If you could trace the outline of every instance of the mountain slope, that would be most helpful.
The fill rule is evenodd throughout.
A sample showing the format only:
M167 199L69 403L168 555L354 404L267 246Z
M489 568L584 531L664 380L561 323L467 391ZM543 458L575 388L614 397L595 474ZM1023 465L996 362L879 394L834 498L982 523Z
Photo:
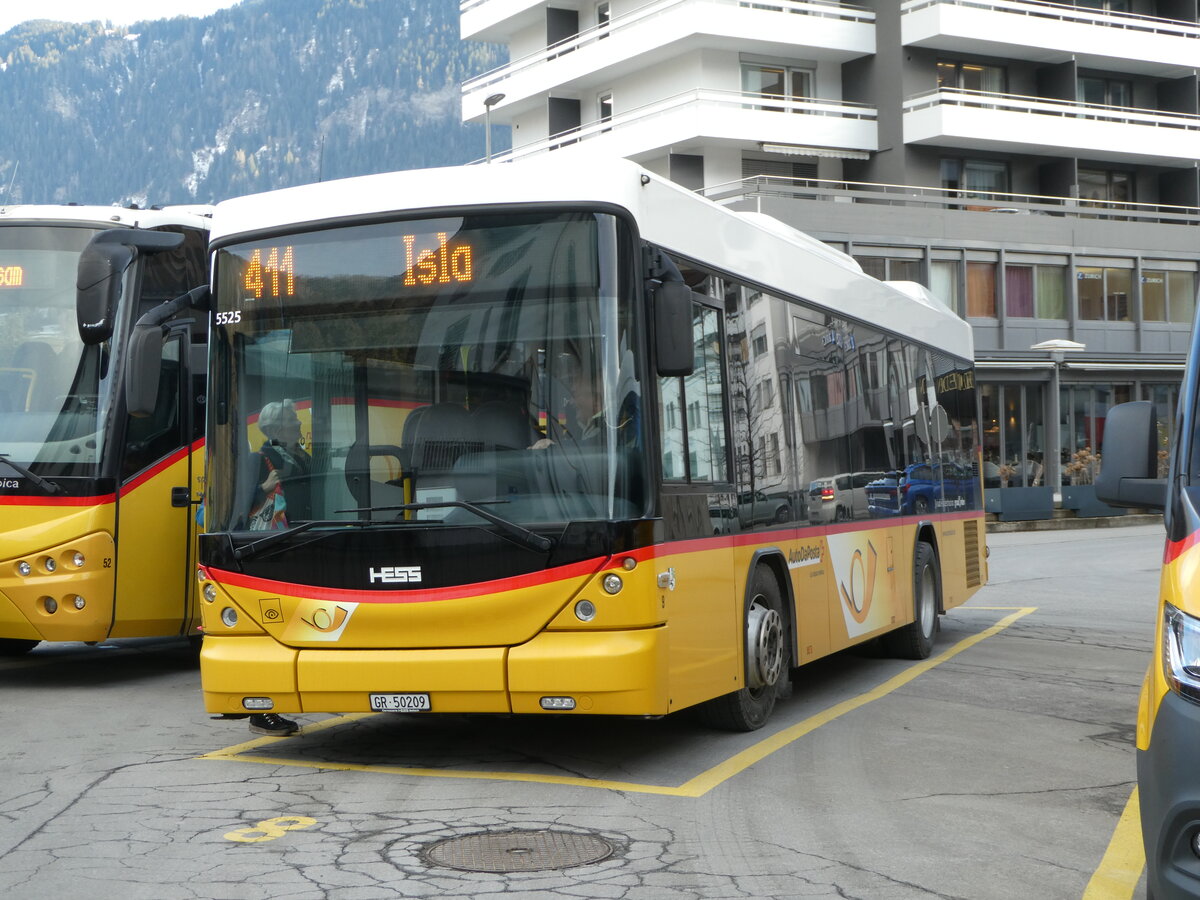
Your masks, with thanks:
M484 128L460 123L459 86L465 79L504 63L503 48L458 40L458 4L452 0L248 0L205 18L177 18L112 29L102 24L27 23L0 36L0 99L9 114L0 130L0 202L154 203L211 202L230 196L315 181L388 170L462 163L483 156Z

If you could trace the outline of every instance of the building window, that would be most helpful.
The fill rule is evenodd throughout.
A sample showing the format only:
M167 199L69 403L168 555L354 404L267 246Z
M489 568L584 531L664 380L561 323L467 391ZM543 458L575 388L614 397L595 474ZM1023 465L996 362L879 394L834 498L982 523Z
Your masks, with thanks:
M956 313L961 314L960 295L960 262L952 260L935 260L930 262L930 291L940 300Z
M1079 76L1077 84L1077 98L1080 102L1091 105L1129 107L1133 106L1133 96L1132 81L1091 76Z
M1113 203L1132 202L1134 198L1134 182L1132 174L1128 171L1087 169L1079 168L1078 173L1079 195L1081 200Z
M967 262L967 317L972 318L996 318L996 264L988 262Z
M773 381L768 377L764 377L759 384L759 406L760 410L765 410L774 406L774 394Z
M1072 0L1073 5L1080 7L1110 12L1130 12L1130 4L1129 0Z
M765 325L758 325L753 329L751 338L753 355L756 358L760 357L766 353L768 348Z
M1142 272L1141 281L1143 321L1191 324L1195 309L1195 276L1194 272L1154 270L1147 269Z
M601 123L607 123L611 122L613 111L613 100L611 92L607 92L598 96L597 101L597 120ZM603 128L602 131L610 131L612 128Z
M596 13L597 27L603 29L607 28L611 20L611 13L610 2L607 0L596 4ZM607 37L607 34L600 34L601 38Z
M995 194L1008 194L1010 186L1009 169L1007 162L975 159L958 159L944 158L940 162L942 188L956 193L957 196L995 200Z
M1102 446L1107 413L1111 406L1132 400L1132 386L1128 384L1076 384L1062 386L1060 392L1060 425L1062 477L1063 484L1091 484L1099 470L1100 461L1098 455Z
M1122 268L1078 267L1077 276L1080 320L1092 321L1130 321L1131 270Z
M873 256L856 256L855 259L866 273L880 280L924 282L921 273L921 261L917 259L896 258Z
M1007 317L1066 320L1066 267L1053 265L1006 265L1005 270L1005 310Z
M772 433L767 436L767 444L765 450L765 474L775 476L782 474L782 469L779 436L777 433Z
M942 88L993 93L1006 93L1006 71L1004 67L971 63L948 61L938 61L937 66L938 87Z
M763 97L776 97L790 99L806 99L812 97L815 72L811 69L795 68L779 65L742 64L742 92ZM761 108L773 111L783 111L782 107L765 107Z
M1042 442L1045 427L1041 385L1011 384L980 384L979 394L982 434L983 474L985 488L1040 486L1044 483L1045 448Z

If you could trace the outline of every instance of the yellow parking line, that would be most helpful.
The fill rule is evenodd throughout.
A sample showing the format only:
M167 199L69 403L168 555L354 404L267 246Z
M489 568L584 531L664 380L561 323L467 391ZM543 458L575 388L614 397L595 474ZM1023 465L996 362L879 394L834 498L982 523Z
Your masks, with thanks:
M1094 873L1081 900L1131 900L1145 864L1144 846L1142 841L1138 800L1138 791L1135 786L1120 818L1100 865Z
M702 796L754 764L802 737L848 713L884 697L970 648L1006 629L1019 619L1036 611L1036 607L989 607L986 609L1015 611L983 631L964 639L942 653L909 666L902 672L869 691L842 702L762 740L678 786L669 786L545 774L435 769L385 765L340 763L311 760L297 760L250 755L245 752L286 738L260 738L204 755L199 759L222 759L271 765L342 771L361 771L424 777L526 782L576 786L626 792L696 798ZM354 714L334 717L304 728L301 733L308 734L372 714Z

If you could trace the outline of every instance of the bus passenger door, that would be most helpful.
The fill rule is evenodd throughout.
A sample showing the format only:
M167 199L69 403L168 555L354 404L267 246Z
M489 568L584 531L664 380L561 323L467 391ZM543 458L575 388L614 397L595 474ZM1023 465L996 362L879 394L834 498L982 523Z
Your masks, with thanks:
M175 332L164 342L155 413L143 418L127 417L122 452L116 526L117 560L114 618L110 638L180 635L187 612L188 588L194 583L189 566L194 516L191 500L193 489L189 408L182 400L191 395L186 333Z
M717 310L702 303L711 299L697 295L692 310L696 368L688 377L659 377L659 424L663 482L660 501L666 540L659 568L673 570L673 588L664 592L670 644L670 685L672 710L736 689L741 656L741 584L735 584L732 529L736 528L736 502L729 473L725 395L722 360L722 321Z

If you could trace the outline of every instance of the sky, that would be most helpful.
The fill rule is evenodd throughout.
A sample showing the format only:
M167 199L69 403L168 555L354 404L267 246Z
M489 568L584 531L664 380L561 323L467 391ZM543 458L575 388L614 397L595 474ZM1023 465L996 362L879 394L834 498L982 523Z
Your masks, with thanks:
M201 17L220 9L235 5L238 0L36 0L32 4L20 0L0 0L0 35L26 20L37 19L77 22L108 20L117 25L126 25L136 21L166 18L182 15Z

